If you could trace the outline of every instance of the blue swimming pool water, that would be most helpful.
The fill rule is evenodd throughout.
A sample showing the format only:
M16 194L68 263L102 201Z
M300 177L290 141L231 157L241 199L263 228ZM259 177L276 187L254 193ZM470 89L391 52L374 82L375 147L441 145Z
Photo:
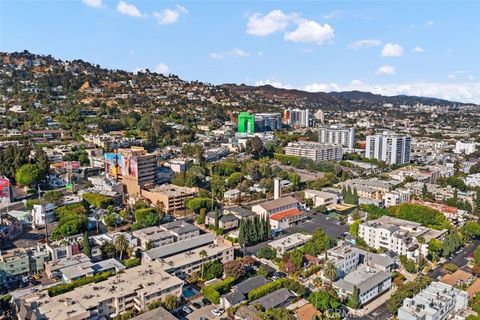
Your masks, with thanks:
M197 294L196 290L195 290L191 288L184 288L183 291L183 295L185 298L189 298Z

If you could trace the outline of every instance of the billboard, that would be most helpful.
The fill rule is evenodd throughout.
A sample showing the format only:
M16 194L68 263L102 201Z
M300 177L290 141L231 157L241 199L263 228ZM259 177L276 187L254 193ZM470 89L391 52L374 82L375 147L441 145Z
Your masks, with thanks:
M65 170L79 169L81 166L79 161L62 161L62 168L67 169Z
M116 177L120 175L125 176L137 177L138 175L137 156L124 156L120 154L114 153L107 153L104 155L105 161L105 172L111 176Z
M11 202L10 191L10 181L8 178L4 177L0 177L0 203L9 203Z

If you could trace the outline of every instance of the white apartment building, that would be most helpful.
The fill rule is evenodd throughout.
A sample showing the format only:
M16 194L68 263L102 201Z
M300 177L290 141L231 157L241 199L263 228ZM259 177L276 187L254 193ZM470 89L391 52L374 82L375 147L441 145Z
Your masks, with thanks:
M349 128L336 125L329 126L321 126L319 129L319 136L318 143L330 144L341 145L350 149L355 148L355 128L353 127Z
M399 188L399 189L387 192L384 195L384 199L385 207L395 206L400 204L404 202L409 202L410 200L410 191L407 189L403 188Z
M337 269L337 278L340 278L356 269L359 263L360 257L359 252L353 249L352 246L344 242L343 242L338 245L334 247L327 250L327 260L333 262Z
M464 179L465 184L470 187L476 187L480 186L480 173L475 174L469 175Z
M285 155L291 155L310 159L314 161L326 161L333 160L338 161L342 160L343 154L343 148L339 145L324 144L315 142L304 142L290 142L285 148Z
M379 160L391 165L396 164L404 164L410 162L411 154L411 137L409 136L397 134L389 131L385 131L381 134L373 135L367 137L365 155L366 158Z
M457 154L466 154L466 155L474 153L476 150L476 143L472 142L472 143L465 142L465 143L461 141L457 141L455 147L454 152Z
M403 301L403 305L398 309L398 320L443 320L448 318L458 311L467 308L468 304L468 296L467 292L455 288L447 284L439 282L433 282L428 286L412 298L407 298Z
M418 223L387 216L383 216L378 219L361 223L359 229L359 236L370 246L376 249L382 248L396 253L399 255L405 255L407 258L415 260L419 257L420 253L425 256L428 251L428 244L431 239L442 239L448 231L445 229L440 231L425 227ZM418 237L423 237L425 241L422 245L418 241Z
M363 305L390 289L392 284L391 273L361 264L356 270L348 274L344 278L334 282L333 287L337 292L339 296L345 298L351 296L355 286L359 291L359 296L360 304Z

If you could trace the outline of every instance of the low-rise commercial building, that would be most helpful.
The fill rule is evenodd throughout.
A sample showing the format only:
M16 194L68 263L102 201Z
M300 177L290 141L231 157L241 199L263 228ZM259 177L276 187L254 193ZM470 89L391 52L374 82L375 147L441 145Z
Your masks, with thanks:
M338 204L338 197L335 193L320 191L311 189L307 189L304 191L304 195L305 199L312 199L313 203L313 207L317 207L323 205L327 207Z
M159 203L163 205L163 211L170 213L176 213L176 211L183 210L185 201L188 198L196 196L198 192L197 188L182 187L171 184L162 184L164 185L144 187L141 191L141 195L155 205Z
M298 200L291 196L281 198L277 199L260 203L252 206L252 211L257 214L262 216L266 216L268 217L274 214L291 209L298 208L299 204Z
M307 213L296 208L285 210L274 214L270 216L270 224L272 229L277 229L279 230L288 228L295 225L301 224L307 220Z
M269 243L269 246L276 250L278 258L284 255L283 254L287 252L295 249L305 244L308 240L312 238L312 236L307 234L295 233Z

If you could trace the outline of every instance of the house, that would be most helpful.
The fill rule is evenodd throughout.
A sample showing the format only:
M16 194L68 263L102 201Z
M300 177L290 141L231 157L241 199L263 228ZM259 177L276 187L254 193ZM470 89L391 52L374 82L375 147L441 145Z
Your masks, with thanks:
M226 309L237 305L247 300L249 292L254 289L268 283L268 281L265 276L261 275L260 276L256 276L243 281L240 283L232 287L230 293L226 294L222 296L220 301L222 308Z
M221 215L219 218L219 225L218 227L223 229L224 230L230 230L238 228L239 224L239 220L235 215L231 214L227 214L225 215ZM208 213L207 214L205 218L205 224L210 225L215 225L215 213L216 212L212 211Z
M285 288L281 288L265 296L251 302L251 305L256 306L258 305L262 306L265 310L273 308L280 308L288 306L295 298L295 295Z
M235 215L239 220L250 218L254 218L252 217L256 214L255 213L249 210L245 209L241 207L236 206L234 207L227 207L223 209L223 213L224 215L231 214Z
M237 201L241 196L241 191L237 189L231 189L223 193L225 201L233 202Z

